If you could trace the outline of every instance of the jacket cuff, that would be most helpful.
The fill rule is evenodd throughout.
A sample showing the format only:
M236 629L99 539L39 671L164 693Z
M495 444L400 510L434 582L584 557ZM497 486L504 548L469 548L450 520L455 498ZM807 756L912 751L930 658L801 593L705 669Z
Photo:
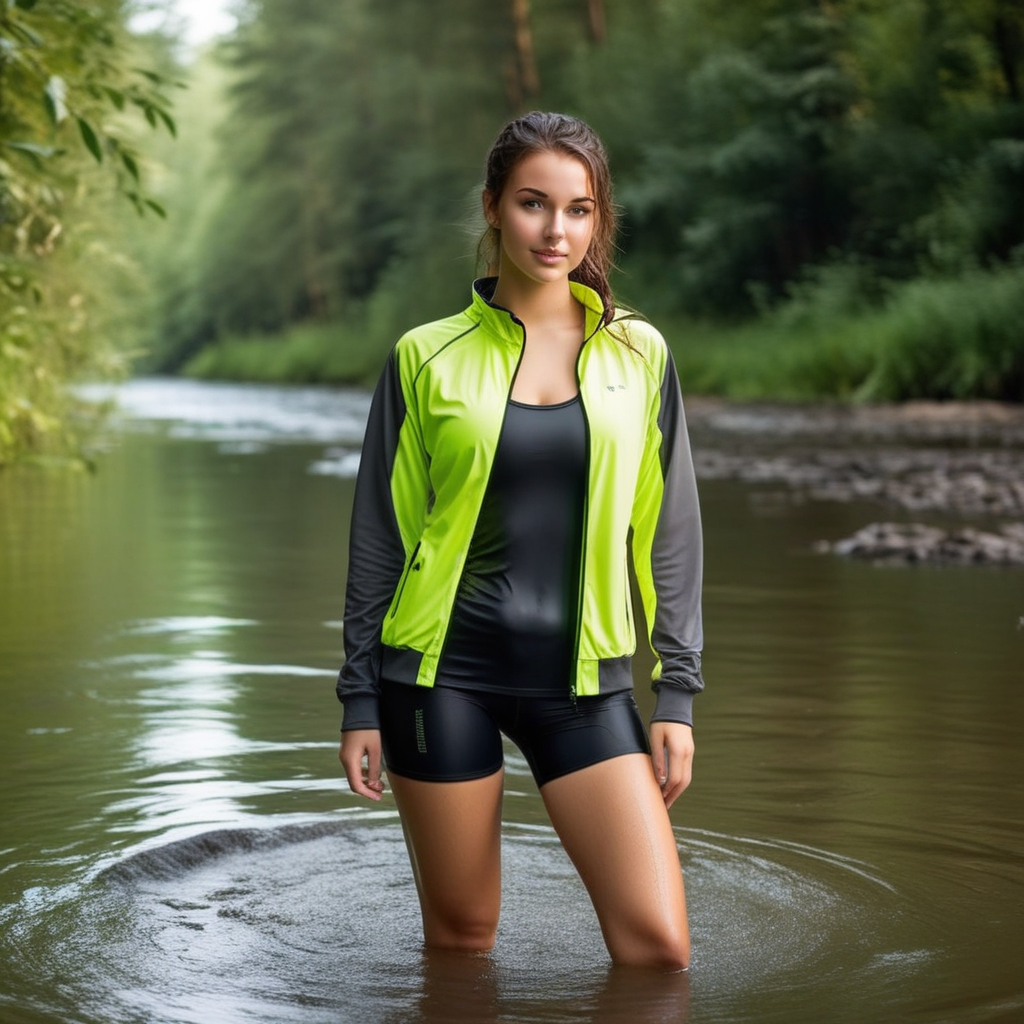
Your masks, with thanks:
M658 687L654 712L650 722L661 721L677 722L693 727L693 716L692 709L694 694L675 686L663 685Z
M374 694L370 695L361 694L346 697L343 701L344 709L342 731L350 731L360 729L367 729L380 730L379 696Z

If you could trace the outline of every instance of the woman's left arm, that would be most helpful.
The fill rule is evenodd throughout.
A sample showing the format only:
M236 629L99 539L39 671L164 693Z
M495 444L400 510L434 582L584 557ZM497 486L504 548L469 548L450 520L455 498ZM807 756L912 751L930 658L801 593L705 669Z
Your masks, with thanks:
M700 512L694 471L679 382L672 356L660 335L645 324L659 387L657 399L652 405L631 520L633 531L633 560L646 617L651 646L657 658L652 678L657 697L652 723L652 740L657 726L657 758L669 758L664 772L673 779L671 800L678 796L688 783L693 751L692 729L692 698L704 688L701 666L703 635L701 604L703 552Z

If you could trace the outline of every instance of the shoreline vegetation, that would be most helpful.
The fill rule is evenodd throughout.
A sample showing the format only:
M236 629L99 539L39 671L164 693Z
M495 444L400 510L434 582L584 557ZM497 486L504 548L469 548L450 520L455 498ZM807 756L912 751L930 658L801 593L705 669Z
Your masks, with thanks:
M876 308L843 309L843 297L825 287L809 290L757 318L736 323L688 321L670 313L655 320L674 352L686 393L746 400L839 401L857 404L925 399L1024 402L1024 265L988 271L976 270L956 278L922 278L895 287ZM373 384L392 341L348 325L328 322L296 324L274 335L227 337L200 350L182 368L183 375L199 379L290 383Z

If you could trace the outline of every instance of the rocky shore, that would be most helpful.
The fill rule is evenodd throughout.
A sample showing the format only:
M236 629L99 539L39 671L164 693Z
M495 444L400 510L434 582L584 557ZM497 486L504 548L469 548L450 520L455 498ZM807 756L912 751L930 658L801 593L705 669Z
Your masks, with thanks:
M875 500L914 512L950 512L965 516L992 516L1024 519L1024 451L955 451L940 449L865 450L859 447L848 451L808 451L774 455L705 450L695 456L697 474L708 479L734 478L753 484L781 482L812 499L842 501L861 499Z
M1014 447L1024 450L1024 405L992 402L914 402L857 406L817 404L813 405L790 405L759 403L733 403L719 398L687 398L687 418L692 429L707 430L722 436L834 440L880 443L902 442L952 446L975 446Z
M820 541L815 546L815 551L886 564L920 564L925 563L967 565L1024 565L1024 523L1005 524L995 533L966 527L950 531L917 523L874 523L837 542Z
M874 502L909 513L983 521L984 529L968 523L947 529L920 522L874 522L847 539L820 542L815 550L886 563L1024 566L1024 407L994 403L930 403L850 408L843 407L737 406L709 400L690 401L687 406L698 476L704 479L737 479L754 486L783 484L797 499Z

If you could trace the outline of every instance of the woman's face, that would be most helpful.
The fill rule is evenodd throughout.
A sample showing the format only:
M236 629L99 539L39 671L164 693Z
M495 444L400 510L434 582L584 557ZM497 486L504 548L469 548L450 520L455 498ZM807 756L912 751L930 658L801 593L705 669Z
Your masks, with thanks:
M486 193L484 198L485 214L489 224L501 232L499 276L511 275L536 284L545 284L562 281L582 262L589 248L596 226L597 214L587 167L575 157L552 151L541 151L525 157L513 168L500 198L495 204Z

